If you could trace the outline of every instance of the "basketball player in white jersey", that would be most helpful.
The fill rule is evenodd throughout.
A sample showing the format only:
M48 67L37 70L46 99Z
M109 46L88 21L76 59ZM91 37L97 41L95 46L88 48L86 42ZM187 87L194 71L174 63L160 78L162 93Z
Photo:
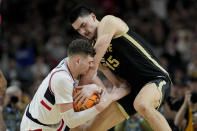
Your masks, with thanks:
M76 112L73 109L73 97L72 95L74 86L77 85L80 76L86 73L92 66L93 62L93 58L95 54L95 51L89 42L85 40L80 39L72 41L68 48L68 57L62 60L57 67L53 69L43 81L39 87L35 95L32 100L27 107L22 120L20 129L23 131L59 131L64 130L66 124L69 128L73 128L85 123L87 121L91 119L103 110L112 102L114 97L113 93L109 94L106 92L102 93L99 103L92 107L84 111ZM90 85L84 85L86 86L90 86L94 92L101 93L101 87L94 84Z

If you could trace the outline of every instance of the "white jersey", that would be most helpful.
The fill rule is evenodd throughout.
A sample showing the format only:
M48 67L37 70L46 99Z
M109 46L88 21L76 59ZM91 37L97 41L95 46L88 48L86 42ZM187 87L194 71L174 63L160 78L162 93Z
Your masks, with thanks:
M37 91L32 100L27 108L25 113L23 117L26 115L27 111L30 113L33 119L37 119L40 122L47 125L56 125L60 123L61 123L62 117L61 119L59 108L58 110L57 104L66 103L72 103L73 101L73 97L72 95L75 82L69 69L67 65L67 58L65 58L59 63L57 67L53 69L43 81L39 87ZM61 84L61 81L63 77L64 83L65 84Z

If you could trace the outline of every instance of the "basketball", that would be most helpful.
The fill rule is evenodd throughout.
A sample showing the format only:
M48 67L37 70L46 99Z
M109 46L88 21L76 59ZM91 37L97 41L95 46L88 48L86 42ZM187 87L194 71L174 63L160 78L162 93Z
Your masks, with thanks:
M97 94L93 94L92 97L91 95L89 99L84 106L83 105L82 107L83 103L78 106L77 107L77 103L74 102L73 105L75 111L77 112L88 109L89 108L90 108L98 103L99 99L99 96ZM77 89L73 91L73 98L76 94L77 93L82 89Z

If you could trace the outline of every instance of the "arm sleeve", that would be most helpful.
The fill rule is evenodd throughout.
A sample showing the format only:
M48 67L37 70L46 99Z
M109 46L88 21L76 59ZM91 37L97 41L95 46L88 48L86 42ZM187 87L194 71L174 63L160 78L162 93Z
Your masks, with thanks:
M51 80L51 87L54 93L55 99L56 104L68 103L72 103L73 101L73 95L72 97L73 89L73 81L72 79L67 72L61 71L63 72L59 72L55 73Z
M74 128L82 124L83 124L89 120L90 120L96 116L99 112L95 107L91 107L93 108L90 108L86 110L78 112L74 112L74 110L72 109L68 110L68 111L61 113L62 118L66 124L69 128Z

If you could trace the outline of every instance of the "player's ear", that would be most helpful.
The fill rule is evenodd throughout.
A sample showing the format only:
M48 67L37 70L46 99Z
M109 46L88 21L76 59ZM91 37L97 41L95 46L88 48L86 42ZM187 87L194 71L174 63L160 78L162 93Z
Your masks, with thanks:
M81 59L80 56L77 56L75 59L75 64L79 65L77 64L79 64Z
M94 21L96 20L96 15L93 13L90 14Z

